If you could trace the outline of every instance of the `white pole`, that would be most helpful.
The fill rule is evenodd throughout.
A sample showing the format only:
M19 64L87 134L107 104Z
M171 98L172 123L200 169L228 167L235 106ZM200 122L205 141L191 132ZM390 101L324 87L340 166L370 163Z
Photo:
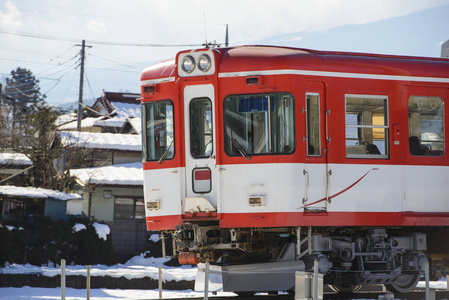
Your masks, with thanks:
M87 296L87 300L90 300L90 293L91 283L90 279L91 267L89 264L87 267L87 277L86 282Z
M317 260L314 261L314 265L313 286L313 294L312 296L313 300L317 300L318 298L318 286L319 268L319 264Z
M65 300L65 298L66 290L65 292L66 286L66 274L65 270L66 266L66 262L65 259L61 259L61 300Z
M206 262L205 265L205 277L204 294L204 300L208 300L208 288L209 282L209 262Z
M158 267L159 273L159 279L158 283L159 293L159 299L162 299L162 270L161 266Z

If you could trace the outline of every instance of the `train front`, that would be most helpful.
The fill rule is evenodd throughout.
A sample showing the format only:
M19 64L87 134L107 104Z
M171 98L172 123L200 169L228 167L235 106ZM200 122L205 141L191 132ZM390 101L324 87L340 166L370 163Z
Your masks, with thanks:
M214 53L211 49L180 53L175 60L169 60L152 66L144 70L141 77L142 111L142 130L144 181L144 189L147 229L151 231L161 231L167 235L174 234L176 227L210 223L217 223L218 214L217 203L219 188L212 188L212 184L218 182L216 163L216 140L214 134L216 74ZM181 253L180 259L187 259L186 263L198 263L197 254L190 255ZM190 228L183 228L183 234L192 234Z

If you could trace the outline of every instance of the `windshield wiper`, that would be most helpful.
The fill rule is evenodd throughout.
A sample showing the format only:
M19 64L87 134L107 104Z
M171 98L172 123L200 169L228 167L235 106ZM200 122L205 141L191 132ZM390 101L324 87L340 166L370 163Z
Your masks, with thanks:
M252 158L250 157L249 157L247 153L246 153L242 147L235 139L231 138L230 139L231 143L233 144L240 153L245 159L249 160Z
M165 151L157 163L157 164L161 164L161 161L164 160L172 146L174 142L174 139L173 139L169 146Z

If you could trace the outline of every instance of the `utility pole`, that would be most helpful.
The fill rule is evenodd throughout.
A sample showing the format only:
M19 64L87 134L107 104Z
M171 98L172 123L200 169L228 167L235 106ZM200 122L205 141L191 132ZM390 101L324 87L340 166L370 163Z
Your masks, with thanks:
M85 40L82 40L82 45L78 45L76 46L81 46L81 61L80 76L79 97L78 105L77 122L77 131L81 131L82 110L83 96L84 69L85 53L85 47L87 47L91 48L93 46L86 46L85 44Z

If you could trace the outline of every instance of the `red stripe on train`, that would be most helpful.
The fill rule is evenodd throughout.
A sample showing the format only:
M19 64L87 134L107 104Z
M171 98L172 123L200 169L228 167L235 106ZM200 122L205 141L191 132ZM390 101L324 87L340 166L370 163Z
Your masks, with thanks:
M403 212L334 212L316 213L294 212L284 212L280 213L244 213L218 214L217 218L221 227L228 228L237 227L278 227L319 226L449 226L449 213L425 213ZM147 217L147 229L151 231L175 229L176 225L181 224L184 219L181 215L171 215L169 216ZM189 218L189 221L194 221L194 218Z

